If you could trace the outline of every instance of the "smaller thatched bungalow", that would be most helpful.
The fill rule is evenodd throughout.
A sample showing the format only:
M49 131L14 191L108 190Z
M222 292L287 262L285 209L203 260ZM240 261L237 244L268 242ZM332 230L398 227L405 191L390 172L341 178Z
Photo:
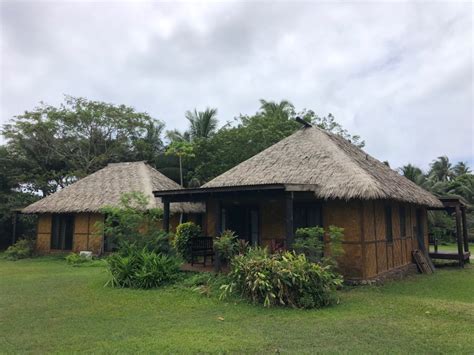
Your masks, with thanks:
M160 199L154 197L152 191L178 189L182 187L144 162L131 162L129 163L114 163L34 203L23 209L21 213L38 214L37 235L36 245L38 252L47 253L55 251L91 251L95 254L100 254L108 248L109 244L101 231L97 227L104 218L100 210L106 206L117 206L123 193L132 192L140 192L150 197L150 208L162 208L163 204ZM179 223L181 212L186 217L199 223L201 214L204 210L204 205L196 203L177 203L170 209L172 229Z
M345 253L339 263L347 279L364 280L381 277L391 271L401 271L413 268L412 251L416 249L426 250L428 246L427 219L427 207L442 207L441 202L437 198L341 137L314 127L306 127L217 177L200 188L169 191L156 191L154 196L161 197L166 211L175 203L190 202L206 202L205 232L212 237L227 229L234 230L239 236L253 244L291 246L296 228L334 225L345 229L343 244ZM165 229L168 222L165 218Z

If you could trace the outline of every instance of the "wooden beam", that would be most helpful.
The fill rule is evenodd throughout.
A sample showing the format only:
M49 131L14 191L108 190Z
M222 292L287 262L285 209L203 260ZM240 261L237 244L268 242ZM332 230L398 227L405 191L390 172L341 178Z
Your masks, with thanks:
M458 248L458 253L459 263L460 267L464 267L463 246L462 236L461 219L461 210L458 204L455 209L456 227L456 236Z
M170 229L170 202L166 200L163 200L163 207L164 205L163 214L163 230L168 233Z
M466 208L464 207L461 208L462 216L462 220L463 234L464 250L465 252L469 252L469 247L468 232L467 223L466 212Z
M17 223L18 217L18 212L16 211L13 212L12 221L12 245L16 243L17 228L18 222Z
M293 206L293 199L294 197L292 192L286 194L285 199L285 216L286 238L287 246L288 250L292 246L294 239L294 229Z

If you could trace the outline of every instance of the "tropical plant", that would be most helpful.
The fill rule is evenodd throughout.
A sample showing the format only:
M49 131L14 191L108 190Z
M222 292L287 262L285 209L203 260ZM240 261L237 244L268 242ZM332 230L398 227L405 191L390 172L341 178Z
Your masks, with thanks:
M130 288L139 288L146 289L155 288L170 283L176 279L179 273L180 263L176 258L161 254L151 252L146 249L132 249L130 254L126 256L118 254L113 254L106 259L109 278L106 284L113 287Z
M453 174L457 177L459 177L466 174L470 174L471 173L471 169L467 166L467 163L463 162L458 162L453 168Z
M173 155L177 156L179 160L180 178L180 182L181 186L184 186L183 177L183 165L182 160L188 158L192 158L195 156L193 146L191 143L184 141L173 141L168 147L166 151L166 155Z
M435 160L431 163L429 175L437 181L449 181L453 176L453 170L452 165L449 161L449 158L446 156L440 156Z
M169 242L169 235L160 228L163 215L163 210L156 208L149 208L149 198L142 193L138 192L130 192L122 195L118 206L110 206L102 208L101 211L105 216L104 223L98 223L98 229L104 231L104 235L111 239L113 243L118 245L119 253L126 254L131 246L141 249L146 248L150 251L161 253L170 253L172 249Z
M421 169L411 164L408 164L398 169L401 174L408 179L417 184L420 184L421 180L419 179L424 178L423 173Z
M12 261L20 259L29 258L33 256L34 250L34 240L28 239L19 239L15 244L11 246L5 251L5 255L7 259Z
M239 251L239 244L238 239L234 231L226 230L221 233L221 235L215 239L213 244L214 250L221 261L226 263L230 261Z
M200 237L202 234L201 227L191 222L187 222L181 224L177 226L176 230L176 234L174 240L174 246L177 252L183 259L187 261L191 261L191 255L190 244L192 238Z
M225 297L232 293L236 293L253 302L262 304L267 307L279 305L301 308L318 308L326 306L337 301L335 290L342 285L342 278L332 271L331 267L309 262L304 254L297 254L289 251L277 254L270 255L267 250L256 247L249 250L248 254L238 255L232 260L229 276L230 282L222 286L222 292L221 297Z
M295 239L292 247L295 252L299 254L302 253L306 255L307 259L311 262L320 262L324 255L324 228L320 227L311 227L309 228L298 228L295 233Z
M68 264L73 266L77 266L81 264L86 263L92 259L78 254L79 253L69 253L71 254L67 255L65 259Z
M196 109L193 111L188 111L184 114L190 124L189 131L189 136L191 140L200 139L207 139L211 137L216 131L218 121L216 117L217 113L217 109L213 108L207 108L203 111L197 111Z

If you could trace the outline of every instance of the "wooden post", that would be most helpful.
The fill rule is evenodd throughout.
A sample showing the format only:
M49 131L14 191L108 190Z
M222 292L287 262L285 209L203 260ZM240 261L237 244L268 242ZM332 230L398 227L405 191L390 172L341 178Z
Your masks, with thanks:
M220 201L219 201L215 204L217 204L217 208L215 222L215 235L216 237L220 235L223 231L223 225L222 221L223 217L222 212L222 205ZM225 215L224 218L226 217Z
M469 252L469 246L468 233L466 215L466 207L462 207L464 208L461 208L462 216L463 236L464 246L464 250L465 252Z
M169 226L170 222L170 202L165 200L163 200L164 211L163 216L163 230L168 233L170 228Z
M293 243L294 237L294 229L293 206L293 197L294 197L292 192L286 194L285 199L285 219L286 233L286 237L287 249L290 249Z
M456 228L456 236L458 248L458 252L459 264L460 267L464 267L464 260L463 245L462 238L461 217L461 210L458 204L455 208Z
M16 240L17 228L18 212L16 211L13 212L12 221L12 245L15 244Z

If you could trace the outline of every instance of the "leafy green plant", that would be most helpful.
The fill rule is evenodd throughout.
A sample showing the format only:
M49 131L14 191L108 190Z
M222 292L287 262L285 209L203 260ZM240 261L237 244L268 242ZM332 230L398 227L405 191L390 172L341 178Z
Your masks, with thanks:
M152 253L145 248L141 250L132 249L130 254L126 256L118 254L114 254L108 257L106 261L109 274L109 279L106 284L113 287L130 288L139 288L146 289L155 288L172 282L178 278L180 263L176 258L161 254Z
M103 230L105 235L112 239L113 242L118 245L119 252L125 256L128 252L129 248L147 249L159 253L164 253L168 254L172 252L169 240L169 236L166 232L162 231L160 227L163 214L161 209L153 208L149 209L149 198L143 194L138 192L122 194L120 203L118 207L105 207L101 211L105 216L104 223L99 223L99 228Z
M91 259L84 256L82 256L76 253L69 253L71 254L67 255L65 259L68 264L74 266L78 266L80 265L88 262L92 260Z
M34 250L34 240L26 239L19 239L15 244L11 246L5 251L5 255L8 260L16 260L20 259L29 258L33 256Z
M253 302L262 304L267 307L279 305L301 308L320 308L336 302L335 290L342 285L342 277L334 272L330 266L325 266L308 261L305 255L287 251L279 254L270 255L267 249L257 248L251 248L247 254L235 256L232 261L229 276L230 282L221 287L222 291L221 297L225 297L232 293L236 293Z
M221 261L226 263L230 261L234 255L238 254L239 248L239 244L238 239L234 231L226 230L221 233L221 235L215 239L214 244L214 250Z
M296 253L301 254L305 254L309 261L314 262L320 262L324 255L324 229L321 227L311 227L309 228L298 228L295 233L295 240L293 244L293 249Z
M344 253L342 244L342 240L344 236L344 228L339 227L332 225L328 226L328 230L327 234L329 238L330 251L332 259L333 258L337 258L339 257Z
M184 260L189 261L191 260L191 256L190 245L191 238L200 237L202 234L200 226L197 225L191 222L187 222L181 224L177 226L176 230L176 234L174 240L174 246L177 252Z

